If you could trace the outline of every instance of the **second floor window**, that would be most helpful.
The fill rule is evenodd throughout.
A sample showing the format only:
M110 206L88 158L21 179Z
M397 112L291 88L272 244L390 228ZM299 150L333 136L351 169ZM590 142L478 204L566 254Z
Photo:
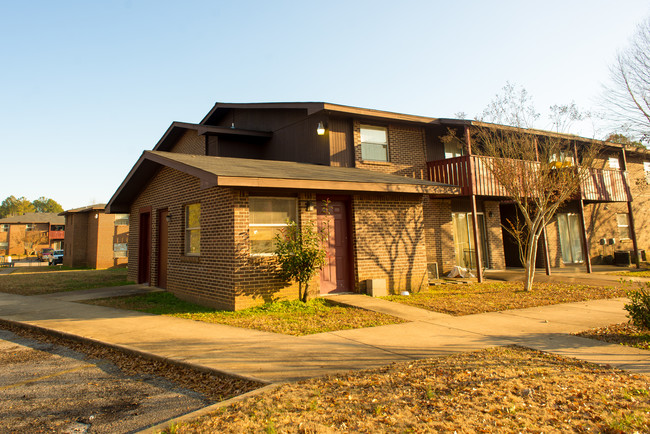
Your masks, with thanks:
M0 232L8 232L9 230L9 225L7 224L3 224L1 225L0 226Z
M114 222L115 226L123 225L128 226L129 224L129 214L117 214L116 213Z
M33 224L26 224L25 230L27 231L31 231L35 229L34 228Z
M361 125L360 129L361 143L361 156L362 160L388 162L388 143L387 128L383 127L365 125Z
M190 204L185 207L185 255L198 256L200 253L200 204Z

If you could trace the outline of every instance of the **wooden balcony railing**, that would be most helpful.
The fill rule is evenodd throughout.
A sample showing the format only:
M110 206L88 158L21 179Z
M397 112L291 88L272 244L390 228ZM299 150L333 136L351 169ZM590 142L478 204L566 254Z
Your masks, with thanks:
M470 181L473 181L474 195L485 196L507 197L506 191L493 174L490 168L491 157L472 155L427 162L430 181L454 185L461 187L460 196L470 195ZM624 172L620 170L589 169L589 175L583 182L581 186L581 198L590 201L615 202L624 202L630 200L628 184ZM530 161L522 161L522 174L530 170L534 170L538 163ZM474 169L470 174L470 159Z
M63 231L49 231L49 238L50 240L55 239L64 239L64 237L65 231L61 230Z

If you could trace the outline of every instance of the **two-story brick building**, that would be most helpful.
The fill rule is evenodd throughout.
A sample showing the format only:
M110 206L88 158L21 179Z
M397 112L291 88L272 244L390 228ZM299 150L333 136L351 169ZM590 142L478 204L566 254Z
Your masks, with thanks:
M126 266L128 261L127 257L129 229L129 214L105 214L105 204L96 204L69 210L59 214L65 218L66 229L65 238L66 248L63 261L63 265L71 267L86 267L100 269Z
M0 219L0 255L17 255L30 254L44 248L63 249L65 233L65 219L57 215L57 213L25 213L24 215L12 216Z
M390 290L416 290L427 285L429 271L435 263L442 272L456 265L502 268L512 261L509 243L501 228L502 217L514 211L503 195L480 179L480 157L472 154L471 142L454 147L439 140L449 127L463 131L473 127L472 121L446 120L322 103L216 104L199 124L174 122L152 150L145 151L107 205L107 213L130 213L129 278L168 289L180 297L227 309L239 309L278 298L296 296L296 288L277 279L272 240L288 219L300 222L313 221L330 228L328 263L312 286L322 294L340 291L362 291L367 279L385 279ZM598 188L584 189L578 205L583 212L577 222L575 204L567 204L547 237L550 265L579 262L600 254L592 239L618 235L626 241L635 237L630 218L625 235L622 216L632 211L638 222L646 218L642 207L628 206L635 191L627 186L646 173L631 166L644 165L646 154L607 144L610 151L619 156L621 169L599 169L592 180ZM595 224L615 214L619 225L614 227ZM585 216L587 232L574 229ZM645 235L638 240L646 248L649 241ZM578 253L586 240L588 248ZM326 213L324 203L331 203ZM621 181L625 194L619 191Z

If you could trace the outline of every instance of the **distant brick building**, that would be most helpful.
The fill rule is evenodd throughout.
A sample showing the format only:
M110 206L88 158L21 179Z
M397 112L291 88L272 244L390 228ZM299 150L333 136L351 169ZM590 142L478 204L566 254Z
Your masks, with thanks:
M126 266L128 259L127 249L129 230L129 214L104 214L105 204L98 204L80 208L68 210L60 214L65 220L66 226L65 243L66 247L63 262L64 266L77 267L86 267L99 269Z
M7 217L0 220L0 255L19 255L36 253L41 249L46 248L63 249L64 244L65 224L65 219L56 213L26 213L22 215Z
M496 183L479 148L471 144L471 130L482 126L478 121L433 118L323 103L284 103L228 104L217 103L199 124L174 122L151 151L145 151L107 205L108 213L130 213L129 278L167 289L180 297L233 311L279 298L296 298L296 288L279 280L273 252L273 236L290 221L330 223L328 264L310 286L320 294L345 291L363 292L369 280L384 278L390 291L417 290L426 286L431 270L446 271L456 265L480 270L520 266L518 249L501 226L518 212ZM603 141L604 157L570 202L565 204L548 225L538 256L539 264L557 267L606 261L617 250L649 249L650 152ZM593 140L531 129L530 134L540 138L559 136L571 141L577 154ZM440 139L452 130L465 140L448 142ZM328 201L330 206L328 215L321 212Z

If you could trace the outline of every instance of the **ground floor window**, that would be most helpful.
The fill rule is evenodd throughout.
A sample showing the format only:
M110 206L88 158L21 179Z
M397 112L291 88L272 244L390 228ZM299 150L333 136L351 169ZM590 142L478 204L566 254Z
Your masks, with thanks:
M580 216L574 213L559 213L557 216L561 253L562 259L564 263L577 263L584 262L584 256L582 246L582 234Z
M185 210L185 255L198 256L200 253L200 236L201 232L200 223L200 204L194 204L186 205Z
M472 213L466 213L452 213L452 217L454 228L455 260L458 266L475 269L476 268L475 255L476 243L474 242ZM479 241L479 247L484 268L488 268L488 251L485 222L483 213L477 213Z
M289 221L296 221L297 211L297 202L295 198L270 197L249 197L249 210L250 214L249 227L252 255L269 255L273 254L275 250L274 241L275 236L286 226Z
M126 243L114 243L114 258L118 258L127 257L127 252L128 248Z
M629 215L626 213L617 213L616 218L617 224L619 237L621 240L626 239L630 239L629 219Z

